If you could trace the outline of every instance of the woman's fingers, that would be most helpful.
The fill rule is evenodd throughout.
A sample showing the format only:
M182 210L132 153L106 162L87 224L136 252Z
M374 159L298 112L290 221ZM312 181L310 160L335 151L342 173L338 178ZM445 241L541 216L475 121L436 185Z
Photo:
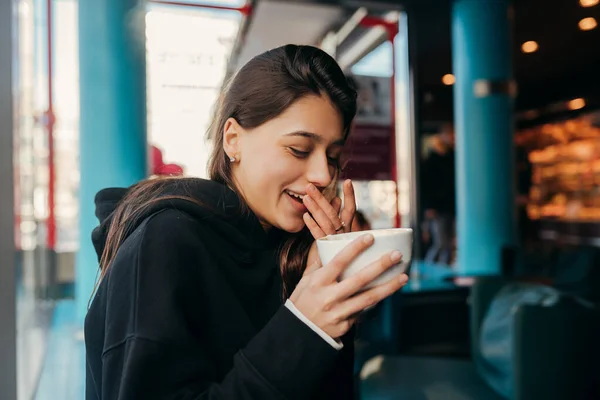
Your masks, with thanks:
M400 262L402 257L401 253L397 251L394 251L381 257L380 259L364 268L359 272L345 279L336 286L336 298L343 299L350 297L358 292L375 279L390 268Z
M330 218L320 206L309 196L305 196L303 201L309 212L314 221L318 224L319 228L327 235L335 234L337 228L333 223ZM331 207L331 205L328 206Z
M349 232L350 231L356 210L356 202L354 190L353 186L352 181L348 179L344 182L343 186L344 200L344 207L340 214L340 219L344 222L345 226L345 231Z
M365 234L354 240L341 251L326 265L321 268L322 278L321 276L322 282L327 284L335 282L340 274L348 267L349 264L365 250L373 244L375 238L370 234Z
M339 211L335 209L333 205L328 201L314 185L311 184L307 186L307 191L308 195L304 197L303 201L305 205L315 221L326 234L333 234L337 233L342 225L339 216Z
M332 200L331 205L334 209L336 213L336 215L339 215L341 208L342 204L342 200L338 197L336 197Z
M309 184L307 188L307 193L317 204L326 214L332 222L338 219L338 214L327 199L313 184Z
M303 275L307 275L319 269L321 266L320 260L318 260L314 262L306 267L304 272Z
M335 311L339 319L346 319L351 317L367 308L375 305L384 299L388 297L406 285L408 281L408 276L403 273L400 277L396 277L384 283L339 303L338 307Z
M309 213L305 213L303 216L303 219L310 232L314 239L319 239L323 237L328 236L327 235L320 227Z

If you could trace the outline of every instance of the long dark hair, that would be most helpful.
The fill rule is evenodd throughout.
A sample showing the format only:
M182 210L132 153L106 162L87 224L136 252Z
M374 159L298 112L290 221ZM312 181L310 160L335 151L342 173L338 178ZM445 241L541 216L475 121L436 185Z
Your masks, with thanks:
M342 116L345 138L349 133L351 124L356 112L356 93L335 60L321 49L309 46L287 45L263 53L253 58L238 71L228 83L217 104L216 112L208 133L214 144L208 167L210 179L227 185L239 194L232 176L231 163L223 148L224 125L229 118L234 118L240 126L246 129L256 128L281 114L296 101L309 95L326 96ZM156 180L148 180L138 183L118 206L109 229L105 248L100 261L102 279L126 236L127 228L136 217L144 214L145 210L162 197L165 180L178 178L163 178ZM286 298L293 290L302 275L313 239L306 228L299 233L287 235L280 252L280 267L284 285L283 294ZM189 197L177 197L197 203L196 199Z

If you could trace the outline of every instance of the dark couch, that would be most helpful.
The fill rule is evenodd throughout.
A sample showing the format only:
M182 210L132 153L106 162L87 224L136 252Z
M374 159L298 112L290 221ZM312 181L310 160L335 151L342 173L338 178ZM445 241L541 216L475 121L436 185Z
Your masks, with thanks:
M568 300L549 307L528 305L519 307L515 313L514 369L515 389L512 400L583 400L600 398L596 392L595 380L599 375L597 366L600 361L598 350L598 316L595 311L587 310ZM369 362L363 372L368 372L360 384L361 398L377 400L455 400L477 399L490 400L501 399L481 378L482 363L478 343L480 327L491 302L500 289L509 281L504 277L479 277L472 286L470 295L472 360L465 360L429 357L379 356Z

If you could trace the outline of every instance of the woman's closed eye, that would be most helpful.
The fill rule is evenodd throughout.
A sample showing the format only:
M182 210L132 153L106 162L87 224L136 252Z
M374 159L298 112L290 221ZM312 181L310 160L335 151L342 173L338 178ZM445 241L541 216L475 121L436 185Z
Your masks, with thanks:
M337 157L332 157L328 156L327 158L330 165L335 166L336 168L340 166L340 160L339 156Z
M290 152L296 157L304 159L308 157L311 153L311 151L301 150L293 147L289 147ZM335 166L339 165L340 159L339 161L339 156L334 157L330 156L327 156L328 163Z
M301 150L293 147L288 147L288 148L293 155L299 158L306 158L310 155L310 151Z

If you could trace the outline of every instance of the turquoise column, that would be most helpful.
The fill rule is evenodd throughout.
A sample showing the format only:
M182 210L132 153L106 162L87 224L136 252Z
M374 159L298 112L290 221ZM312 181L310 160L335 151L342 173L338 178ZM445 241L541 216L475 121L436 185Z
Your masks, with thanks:
M97 257L91 242L91 232L98 224L95 214L94 197L101 188L129 186L147 176L146 101L145 20L145 2L136 0L79 0L79 56L80 78L80 247L76 261L76 298L78 318L83 321L98 273Z
M514 245L516 239L515 196L513 173L514 166L513 143L513 102L515 87L512 79L511 34L511 16L508 0L454 0L452 19L453 71L456 78L454 89L454 108L456 139L456 175L458 258L458 273L468 275L479 275L498 274L501 270L501 251L504 246Z

